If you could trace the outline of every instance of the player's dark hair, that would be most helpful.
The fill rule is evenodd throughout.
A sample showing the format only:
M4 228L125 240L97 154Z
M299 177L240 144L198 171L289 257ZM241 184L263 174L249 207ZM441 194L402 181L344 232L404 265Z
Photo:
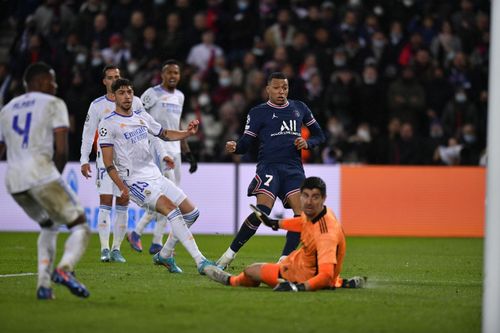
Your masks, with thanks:
M106 72L109 70L113 70L115 69L120 70L118 66L111 64L109 64L105 66L102 71L102 78L105 78L106 76Z
M111 88L113 93L114 93L119 89L122 87L127 86L133 87L132 82L129 80L125 78L119 78L121 79L117 79L112 85Z
M43 62L38 62L36 63L30 64L26 69L23 76L23 81L24 81L26 85L30 85L35 78L41 75L51 74L52 69L50 66Z
M166 66L171 65L177 65L180 69L181 67L181 66L180 62L174 59L169 59L165 61L162 64L161 69L162 67L162 73L166 68Z
M304 180L302 185L300 189L302 193L303 189L318 189L323 197L327 196L326 195L326 185L324 181L321 178L317 177L309 177Z
M281 72L274 72L269 75L267 80L267 84L270 84L273 79L278 79L283 80L287 79L287 77L285 73Z

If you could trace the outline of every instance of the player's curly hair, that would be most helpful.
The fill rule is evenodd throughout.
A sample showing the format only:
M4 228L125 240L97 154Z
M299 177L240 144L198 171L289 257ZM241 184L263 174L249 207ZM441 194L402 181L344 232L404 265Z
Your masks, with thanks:
M32 83L35 78L41 75L43 75L50 74L53 70L50 66L43 62L38 62L36 63L30 64L26 69L23 76L23 80L24 84L28 86Z
M281 72L274 72L270 74L267 79L267 84L269 85L273 79L278 79L283 80L287 79L287 77L285 73Z
M126 86L128 87L129 86L133 88L132 82L129 80L125 78L119 78L112 84L111 89L114 94L119 88Z

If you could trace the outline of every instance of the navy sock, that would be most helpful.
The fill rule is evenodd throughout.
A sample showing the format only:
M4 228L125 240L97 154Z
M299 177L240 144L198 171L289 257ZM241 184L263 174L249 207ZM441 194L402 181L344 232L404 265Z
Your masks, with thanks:
M288 231L286 235L286 241L282 252L282 256L286 256L296 249L300 242L300 234L301 233L297 232ZM301 215L295 215L295 217L296 217Z
M255 234L261 222L256 218L252 212L247 218L244 222L233 241L230 246L231 250L238 252L243 245ZM257 205L258 208L268 215L269 215L272 209L264 205Z

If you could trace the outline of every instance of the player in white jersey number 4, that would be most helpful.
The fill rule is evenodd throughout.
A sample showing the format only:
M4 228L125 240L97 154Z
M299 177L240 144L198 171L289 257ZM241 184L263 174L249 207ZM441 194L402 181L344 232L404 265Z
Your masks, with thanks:
M64 183L60 175L66 163L68 142L67 135L69 124L68 110L64 101L54 96L57 88L53 69L43 63L33 63L26 69L23 78L27 92L9 102L0 112L0 159L7 148L7 165L6 181L7 189L13 198L32 219L39 223L41 229L37 244L38 250L38 271L37 298L44 300L55 298L51 286L51 280L66 287L77 297L89 297L89 292L75 277L73 273L75 266L85 251L91 231L86 222L84 211L72 189ZM65 243L63 256L56 268L53 268L55 259L57 235L60 225L66 225L71 233Z
M167 218L174 236L181 242L195 261L200 274L204 274L204 267L214 264L205 258L199 250L193 236L187 227L181 211L192 211L196 208L183 191L171 181L163 176L159 169L153 161L153 157L150 151L148 133L161 139L170 141L181 140L197 133L199 121L195 120L191 121L186 130L166 130L147 113L141 110L132 110L133 89L130 81L125 79L117 79L112 86L116 105L115 112L101 121L99 128L99 143L102 150L104 163L109 176L117 186L123 200L131 199L141 207L159 213ZM153 257L153 263L165 266L169 271L180 270L177 266L171 250L165 247Z

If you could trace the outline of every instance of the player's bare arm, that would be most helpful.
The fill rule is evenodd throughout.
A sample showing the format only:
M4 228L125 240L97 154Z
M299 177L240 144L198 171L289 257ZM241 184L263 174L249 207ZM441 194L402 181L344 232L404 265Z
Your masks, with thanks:
M68 156L68 143L67 132L68 132L66 128L61 128L54 132L55 147L54 156L54 162L59 172L62 173L66 164Z
M6 145L2 143L0 143L0 159L3 158L4 154L6 150Z
M129 200L129 190L122 180L119 176L115 166L113 162L113 146L104 146L106 147L101 147L103 159L104 164L107 172L110 177L117 186L121 193L121 198L124 200Z
M185 130L169 130L165 129L157 136L161 139L165 141L174 141L181 140L194 135L197 133L199 125L199 121L197 120L193 120L188 124L188 128Z

